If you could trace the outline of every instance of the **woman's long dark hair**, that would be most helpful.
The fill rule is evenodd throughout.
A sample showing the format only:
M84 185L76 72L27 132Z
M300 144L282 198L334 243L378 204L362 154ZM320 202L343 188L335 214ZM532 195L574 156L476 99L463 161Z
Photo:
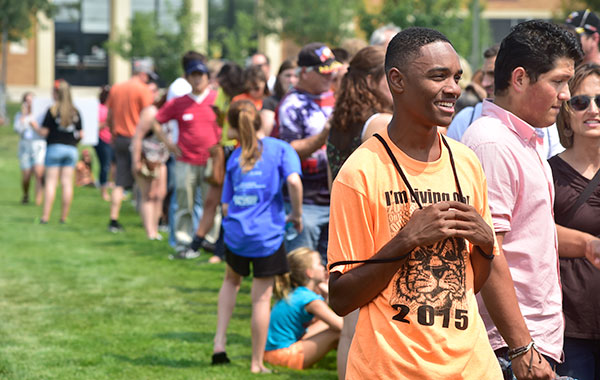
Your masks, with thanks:
M360 50L351 61L347 72L342 80L331 122L331 129L348 130L358 126L362 127L368 118L376 112L392 112L392 105L390 99L372 84L378 83L385 74L384 66L385 52L382 47L370 46Z

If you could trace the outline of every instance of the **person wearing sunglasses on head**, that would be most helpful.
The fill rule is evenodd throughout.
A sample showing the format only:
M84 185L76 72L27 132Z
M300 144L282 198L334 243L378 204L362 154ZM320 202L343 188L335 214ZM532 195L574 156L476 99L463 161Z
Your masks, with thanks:
M591 380L600 378L600 316L597 312L600 308L600 238L600 225L598 219L600 209L600 65L586 64L578 67L568 86L573 97L562 106L557 121L562 145L567 148L564 152L550 159L556 194L554 206L554 217L557 225L560 261L560 270L563 295L563 310L565 318L565 337L564 344L565 362L559 366L557 372L562 375L570 376L582 380Z

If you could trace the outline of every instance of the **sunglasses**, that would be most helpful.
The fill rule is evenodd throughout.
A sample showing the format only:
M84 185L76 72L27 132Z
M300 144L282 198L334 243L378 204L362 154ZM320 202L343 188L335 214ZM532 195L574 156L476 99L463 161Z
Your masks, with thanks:
M586 110L590 105L593 98L597 107L600 108L600 95L596 95L593 97L586 95L579 95L573 97L567 101L568 106L572 109L576 111L581 111Z

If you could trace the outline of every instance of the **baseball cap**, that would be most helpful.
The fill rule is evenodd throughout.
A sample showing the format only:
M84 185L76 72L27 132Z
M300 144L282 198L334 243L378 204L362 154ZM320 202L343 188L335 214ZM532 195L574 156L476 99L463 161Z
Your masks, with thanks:
M336 60L334 55L330 48L324 44L319 42L314 42L306 45L302 48L299 54L297 64L301 67L314 67L322 74L330 74L342 65Z
M599 31L600 27L600 20L596 14L589 9L574 11L569 15L565 21L566 24L572 26L579 35L585 32L589 34L592 34Z
M193 60L189 62L188 62L186 66L185 67L185 74L188 75L194 72L200 72L203 74L208 74L209 72L208 68L204 62L200 60Z
M159 78L155 71L154 70L154 65L151 59L138 59L133 62L133 68L135 73L145 73L149 76L151 80L156 82Z

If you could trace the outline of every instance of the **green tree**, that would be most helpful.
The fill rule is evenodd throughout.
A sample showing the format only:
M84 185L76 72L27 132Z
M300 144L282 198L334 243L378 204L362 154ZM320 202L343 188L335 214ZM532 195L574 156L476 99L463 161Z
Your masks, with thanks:
M344 38L353 36L353 21L359 2L358 0L309 0L299 1L277 0L263 0L259 3L260 27L265 34L274 33L278 34L283 38L289 38L301 46L309 42L320 41L334 46L338 45Z
M197 15L191 12L191 0L183 0L180 8L176 10L170 9L166 11L174 13L179 30L175 31L165 29L158 22L155 12L135 12L130 25L130 33L126 35L120 35L115 39L107 42L106 46L109 51L128 59L145 57L149 57L153 59L157 71L165 83L169 83L181 75L181 56L187 51L195 48L192 41L193 28L197 20Z
M458 53L465 58L471 58L472 52L472 26L473 16L471 12L473 1L461 0L384 0L381 11L374 13L367 12L363 5L358 17L360 27L369 35L378 27L392 22L404 29L413 26L428 27L438 30L446 35L453 44ZM486 47L490 42L488 25L483 19L479 19L480 23L480 29L479 33L480 41L478 49L481 56L481 49Z
M258 38L259 30L257 21L255 16L257 12L257 0L213 0L209 2L209 55L213 58L222 58L233 61L239 64L243 64L246 57L253 53L258 47Z
M51 4L49 0L0 0L0 7L1 11L0 18L0 29L2 33L2 62L0 78L0 118L5 121L6 115L6 86L7 64L7 49L8 41L17 41L30 35L32 27L37 20L38 12L43 12L46 16L51 17L55 11L55 7Z

